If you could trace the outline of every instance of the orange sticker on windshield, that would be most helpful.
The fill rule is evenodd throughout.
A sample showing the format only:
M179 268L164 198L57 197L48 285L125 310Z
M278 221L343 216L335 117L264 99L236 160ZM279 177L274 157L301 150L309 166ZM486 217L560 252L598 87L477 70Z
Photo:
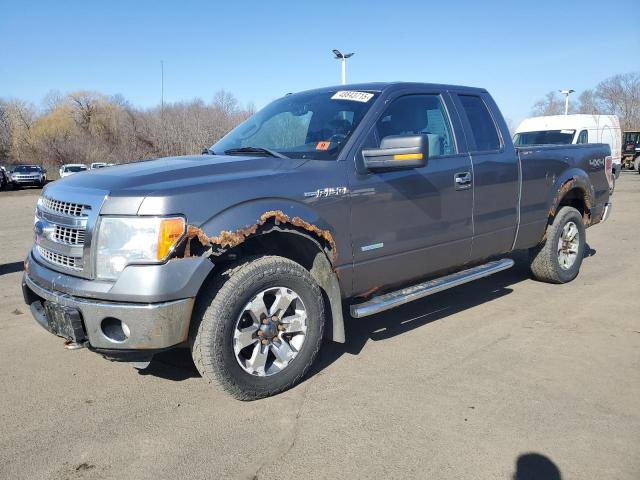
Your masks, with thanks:
M316 146L316 150L320 150L324 151L328 150L331 142L327 141L319 141Z

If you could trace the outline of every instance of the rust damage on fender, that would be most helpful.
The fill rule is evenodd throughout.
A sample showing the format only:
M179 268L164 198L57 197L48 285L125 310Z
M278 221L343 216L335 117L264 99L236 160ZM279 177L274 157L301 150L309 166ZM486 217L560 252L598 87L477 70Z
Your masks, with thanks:
M321 229L315 225L311 224L296 216L291 218L283 212L278 210L264 212L254 224L235 231L222 230L219 234L210 237L201 229L193 225L188 225L186 234L187 240L183 257L193 256L198 254L191 252L191 240L197 239L202 247L209 249L213 246L217 246L221 249L233 248L241 244L249 237L255 234L261 226L265 225L269 221L273 219L276 225L283 224L289 224L305 230L326 241L332 252L334 259L337 255L336 243L330 231ZM205 254L210 251L208 249Z
M554 198L554 199L548 213L549 215L549 221L543 236L543 241L546 240L548 227L553 221L562 200L568 192L572 190L576 186L577 182L575 178L571 178L561 186ZM589 226L591 218L592 199L590 194L587 190L583 192L585 206L583 216L583 223L585 226Z

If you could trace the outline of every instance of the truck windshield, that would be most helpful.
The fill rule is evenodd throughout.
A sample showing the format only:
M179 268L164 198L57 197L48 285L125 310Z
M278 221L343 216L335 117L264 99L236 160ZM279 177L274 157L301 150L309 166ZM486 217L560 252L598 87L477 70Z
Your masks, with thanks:
M21 173L30 173L39 172L39 167L35 166L17 166L14 170L14 172Z
M551 144L555 145L568 144L572 144L575 133L575 130L547 130L543 131L521 132L514 135L514 143L516 146L527 145L544 145Z
M87 170L87 167L78 165L79 166L68 166L64 168L64 171L67 172L78 172Z
M373 92L343 91L329 91L294 94L288 95L273 102L234 129L209 149L212 153L217 154L285 156L291 158L318 159L335 160L351 135L373 103L379 93Z

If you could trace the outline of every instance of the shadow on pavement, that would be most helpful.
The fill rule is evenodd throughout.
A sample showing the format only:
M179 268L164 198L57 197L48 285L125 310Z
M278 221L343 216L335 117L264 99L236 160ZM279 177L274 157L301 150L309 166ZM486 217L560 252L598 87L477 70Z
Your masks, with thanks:
M536 453L528 453L519 456L516 463L516 471L513 476L513 480L561 480L561 472L554 462L544 455Z
M2 275L14 273L22 271L24 268L24 264L23 260L18 262L8 263L4 264L0 264L0 276Z
M531 275L526 252L519 252L511 256L516 262L512 268L489 277L460 286L376 315L358 319L350 318L348 308L344 309L346 344L327 342L320 351L320 355L307 378L316 374L337 360L344 354L358 355L368 341L382 341L410 331L459 312L507 295L512 292L511 286L522 281L529 279Z
M163 352L155 355L147 368L137 371L141 375L150 375L168 380L181 381L200 376L193 362L189 348L179 348Z
M358 355L368 341L382 341L406 333L435 321L444 319L449 316L512 293L512 285L531 278L527 251L511 254L516 263L512 268L489 277L479 280L439 293L392 310L360 319L350 318L348 306L344 308L346 343L342 344L326 341L321 350L316 361L306 376L307 379L320 372L345 354ZM179 381L199 376L188 349L177 349L157 354L147 368L138 372L142 375L152 375L170 380ZM596 251L586 244L585 257L596 255Z

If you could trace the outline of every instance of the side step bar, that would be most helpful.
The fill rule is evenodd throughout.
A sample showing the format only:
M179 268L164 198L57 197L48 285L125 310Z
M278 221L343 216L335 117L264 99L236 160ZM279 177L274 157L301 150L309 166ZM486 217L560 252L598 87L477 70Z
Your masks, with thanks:
M382 312L428 296L438 292L470 282L493 274L512 267L515 262L511 259L504 259L489 262L485 264L451 274L422 283L401 289L397 291L374 297L367 301L359 304L351 305L350 310L351 316L355 318L360 318Z

